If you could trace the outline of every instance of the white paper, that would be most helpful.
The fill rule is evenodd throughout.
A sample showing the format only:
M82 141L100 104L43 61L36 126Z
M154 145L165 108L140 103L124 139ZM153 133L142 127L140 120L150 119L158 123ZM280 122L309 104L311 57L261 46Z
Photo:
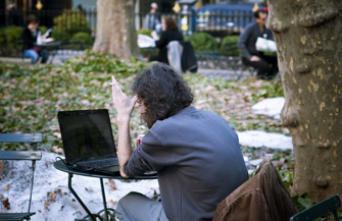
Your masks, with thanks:
M140 34L138 34L138 40L137 38L138 47L141 48L155 47L155 40L149 36Z
M277 49L275 41L267 39L260 37L258 37L256 43L256 48L258 51L267 52L276 52L277 50Z

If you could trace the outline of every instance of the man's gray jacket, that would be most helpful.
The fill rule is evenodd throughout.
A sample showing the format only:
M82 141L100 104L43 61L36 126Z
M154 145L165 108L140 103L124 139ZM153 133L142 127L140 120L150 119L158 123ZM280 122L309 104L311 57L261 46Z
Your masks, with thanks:
M176 114L164 120L157 121L142 140L141 145L137 147L130 159L125 166L125 171L128 176L142 175L146 171L155 169L158 173L158 178L163 206L168 219L172 221L188 221L211 220L215 209L218 203L241 184L248 179L248 175L241 151L237 135L224 119L213 113L199 110L192 107L187 107Z

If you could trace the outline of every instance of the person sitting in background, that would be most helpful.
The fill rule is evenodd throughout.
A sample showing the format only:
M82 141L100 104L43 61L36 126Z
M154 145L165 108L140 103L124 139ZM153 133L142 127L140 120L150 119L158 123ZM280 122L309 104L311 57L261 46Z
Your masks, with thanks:
M39 22L36 17L32 15L28 17L27 24L23 32L23 46L24 54L23 54L25 58L29 58L31 59L31 63L33 64L37 63L40 57L41 57L41 61L42 63L46 63L48 59L49 55L47 50L42 48L37 45L37 38L38 38L40 34L39 29Z
M259 8L255 6L253 10L255 19L255 22L247 26L243 33L241 34L238 45L243 64L253 67L257 70L257 77L264 79L270 79L274 77L278 71L277 59L277 55L267 55L263 52L257 50L256 45L257 40L259 37L267 39L273 40L273 36L271 31L265 25L267 17L267 8Z
M156 41L156 46L159 50L158 56L156 57L152 57L151 56L150 61L158 61L164 63L169 64L168 58L167 55L167 48L168 44L172 41L179 41L179 43L183 43L183 37L182 33L178 30L176 23L174 19L170 17L163 17L162 20L162 31L159 40ZM156 37L155 35L154 38Z
M145 16L143 26L146 30L147 29L151 30L157 33L161 32L160 31L160 21L159 16L157 12L158 7L157 3L153 2L150 6L150 12Z

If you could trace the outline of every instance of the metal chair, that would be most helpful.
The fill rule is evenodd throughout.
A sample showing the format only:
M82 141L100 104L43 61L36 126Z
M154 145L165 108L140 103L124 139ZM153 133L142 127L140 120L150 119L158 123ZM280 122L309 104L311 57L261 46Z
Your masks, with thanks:
M332 213L333 216L335 221L341 220L338 217L337 211L341 206L341 200L338 195L335 195L318 203L311 207L300 212L296 214L290 218L290 221L313 221L321 217L325 217Z
M31 207L32 195L34 180L34 174L35 170L36 160L40 160L42 156L42 153L37 151L0 151L0 160L32 160L32 175L31 180L28 210L27 212L13 213L0 213L0 221L15 221L30 220L30 217L36 213L30 211ZM0 143L28 143L33 144L37 147L42 141L42 134L37 133L35 134L24 134L9 133L5 134L0 134Z

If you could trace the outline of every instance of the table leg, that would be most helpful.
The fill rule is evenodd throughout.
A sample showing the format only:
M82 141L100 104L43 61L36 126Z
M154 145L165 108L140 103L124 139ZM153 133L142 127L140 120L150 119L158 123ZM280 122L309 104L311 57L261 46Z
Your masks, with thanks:
M93 221L96 221L96 219L90 211L83 202L72 187L72 180L73 174L69 173L68 180L68 187L71 192L77 200L81 205L82 207Z
M102 195L104 207L105 213L105 220L108 221L109 221L108 215L108 211L106 201L105 191L104 189L103 178L100 178L101 188Z

